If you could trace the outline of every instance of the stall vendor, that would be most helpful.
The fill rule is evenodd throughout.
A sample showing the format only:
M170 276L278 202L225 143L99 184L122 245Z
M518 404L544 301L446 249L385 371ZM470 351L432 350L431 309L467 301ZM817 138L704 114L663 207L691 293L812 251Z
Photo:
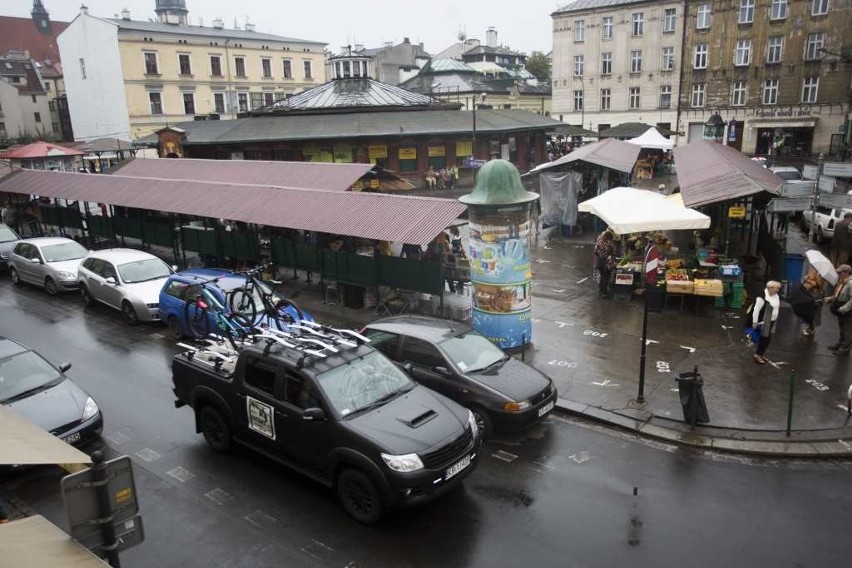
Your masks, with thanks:
M599 286L599 293L602 298L607 298L611 297L609 290L609 284L611 273L615 264L615 258L614 233L611 229L607 229L597 238L594 249L595 261L595 265L598 271L600 277Z

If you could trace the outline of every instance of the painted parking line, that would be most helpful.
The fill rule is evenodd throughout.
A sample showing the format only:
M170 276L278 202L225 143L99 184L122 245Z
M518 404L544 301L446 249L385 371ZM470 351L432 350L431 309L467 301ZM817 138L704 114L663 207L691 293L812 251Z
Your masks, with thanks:
M223 505L230 502L234 500L233 496L220 488L216 488L206 493L205 492L205 497L218 504Z
M188 470L180 466L179 466L171 470L167 471L167 474L173 477L179 481L184 482L188 481L194 478L196 476Z
M146 462L151 462L156 460L163 456L158 453L150 448L144 448L134 454L141 459Z
M505 462L510 463L516 460L518 456L502 450L499 450L491 455L495 458Z

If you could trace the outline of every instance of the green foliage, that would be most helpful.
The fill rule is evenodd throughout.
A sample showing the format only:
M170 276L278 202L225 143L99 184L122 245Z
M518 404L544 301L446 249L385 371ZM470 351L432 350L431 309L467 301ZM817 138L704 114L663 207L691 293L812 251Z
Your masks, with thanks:
M533 51L531 55L527 58L525 66L528 71L537 78L540 83L549 83L551 76L551 64L547 57L543 52L537 51Z

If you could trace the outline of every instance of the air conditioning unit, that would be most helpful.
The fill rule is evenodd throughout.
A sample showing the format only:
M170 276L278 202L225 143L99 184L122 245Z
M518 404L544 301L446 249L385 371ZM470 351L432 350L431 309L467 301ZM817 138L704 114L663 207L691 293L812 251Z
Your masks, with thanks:
M213 20L212 24L213 28L218 29L223 29L224 27L224 23L222 19L218 18Z

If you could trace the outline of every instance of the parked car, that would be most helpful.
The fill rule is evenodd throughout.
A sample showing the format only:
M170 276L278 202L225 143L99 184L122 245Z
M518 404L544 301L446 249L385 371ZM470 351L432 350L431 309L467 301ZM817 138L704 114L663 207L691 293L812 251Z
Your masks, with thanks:
M845 213L852 213L852 209L847 209L833 208L822 206L818 206L815 212L806 209L802 214L802 220L806 229L810 231L811 225L815 223L814 241L820 242L832 239L836 223L843 219ZM852 190L846 194L852 196Z
M484 337L465 324L436 318L406 315L387 318L368 324L362 332L371 339L373 345L391 359L403 365L415 380L472 410L480 429L486 437L496 431L508 431L531 425L546 416L554 408L557 392L552 380L543 373L505 353Z
M78 267L78 279L81 295L85 304L90 307L96 302L100 302L110 307L120 310L129 323L134 324L144 321L159 321L159 293L168 277L173 273L173 269L157 257L142 251L123 248L116 248L90 252Z
M0 268L7 268L10 255L16 243L20 238L18 234L10 227L6 224L0 222Z
M207 282L206 287L218 300L222 306L227 306L226 295L232 290L245 286L246 280L244 276L224 269L194 268L173 274L165 282L160 292L158 310L160 319L166 323L173 337L178 340L185 336L194 336L187 321L187 301L192 302L198 295L200 286L199 282ZM282 317L293 321L301 319L314 321L310 314L289 304L281 310ZM207 312L208 324L207 329L216 329L217 324L213 312ZM274 294L274 303L284 302L284 298L267 287L262 292ZM262 301L258 297L255 302L258 306L262 305ZM260 323L268 323L264 317ZM196 309L192 304L190 310Z
M777 166L775 167L770 167L769 170L782 179L786 181L796 181L803 180L803 177L801 173L797 168L790 166Z
M60 237L39 237L19 241L13 249L9 259L9 268L10 276L14 284L25 282L44 287L47 292L53 295L63 291L78 290L78 266L89 251L77 242L71 239Z
M36 352L21 344L8 338L0 337L0 403L10 408L34 424L76 446L82 445L95 440L100 436L103 426L102 414L96 402L82 389L66 377L65 373L72 365L66 364L57 368Z

